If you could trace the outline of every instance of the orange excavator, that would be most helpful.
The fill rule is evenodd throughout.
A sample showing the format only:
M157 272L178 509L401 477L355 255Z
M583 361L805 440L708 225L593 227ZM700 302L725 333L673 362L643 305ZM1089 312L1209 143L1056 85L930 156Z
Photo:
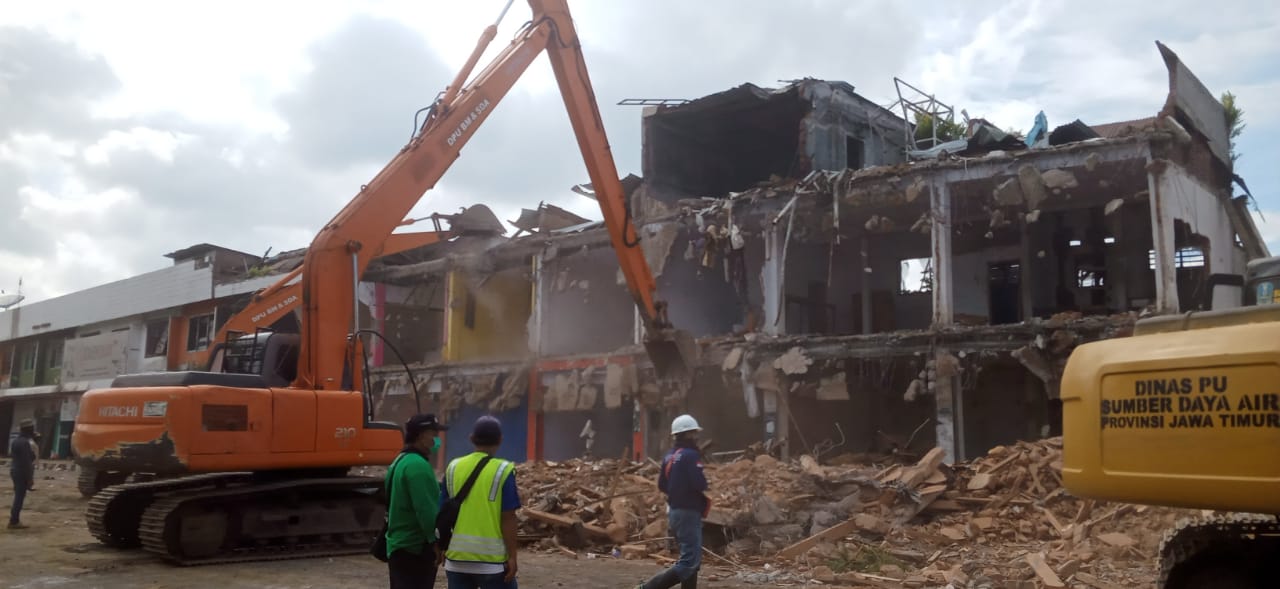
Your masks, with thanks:
M497 22L487 27L474 51L452 82L431 105L411 141L314 237L300 268L263 292L223 328L208 371L150 373L117 377L110 388L85 392L72 441L78 465L90 472L146 476L102 489L92 497L86 516L90 530L101 542L120 547L140 546L177 564L199 564L354 553L366 550L385 513L375 498L383 483L380 478L347 476L350 467L388 464L403 445L398 424L375 421L365 384L364 347L355 292L363 271L375 257L443 237L439 234L408 237L393 233L424 193L435 185L514 83L543 50L547 52L619 262L646 328L646 346L660 379L687 380L691 339L670 326L628 210L566 0L528 0L534 16L492 62L468 82L484 50L497 34ZM295 307L301 319L299 334L276 333L262 327Z

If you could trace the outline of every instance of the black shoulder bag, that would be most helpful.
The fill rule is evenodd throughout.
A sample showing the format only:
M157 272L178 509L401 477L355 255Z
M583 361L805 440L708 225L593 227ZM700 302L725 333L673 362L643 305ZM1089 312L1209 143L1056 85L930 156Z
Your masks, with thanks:
M451 495L448 500L439 509L435 523L438 546L442 552L448 548L460 511L460 506L467 497L477 478L493 456L485 456L476 466L467 479L456 497Z
M392 491L395 479L398 475L395 469L399 462L407 453L403 453L389 466L389 474L385 497L385 503L387 507L384 517L384 521L380 531L373 540L370 550L371 555L380 561L387 562L389 558L387 551L386 534L387 536L390 508L391 510Z

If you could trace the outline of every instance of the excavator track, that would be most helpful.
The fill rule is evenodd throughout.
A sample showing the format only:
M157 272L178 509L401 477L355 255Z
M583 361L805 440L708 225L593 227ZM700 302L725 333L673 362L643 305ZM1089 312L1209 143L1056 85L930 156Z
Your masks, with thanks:
M86 520L89 531L97 539L106 545L121 548L131 548L141 546L138 530L140 520L144 512L158 494L233 483L250 480L250 473L213 473L180 478L121 484L110 486L93 495L86 510Z
M124 483L129 477L129 473L113 472L105 472L90 468L79 468L77 479L77 487L82 496L86 498L91 498L106 487Z
M1184 518L1165 534L1160 547L1160 573L1158 587L1162 589L1197 589L1211 587L1225 589L1245 589L1268 587L1274 580L1274 571L1271 567L1280 556L1280 521L1274 516L1256 514L1232 513L1200 517Z
M342 555L366 552L374 535L380 530L385 510L376 499L383 482L377 478L344 477L324 479L302 479L265 483L249 483L166 493L157 497L142 513L138 534L144 549L169 561L183 566Z

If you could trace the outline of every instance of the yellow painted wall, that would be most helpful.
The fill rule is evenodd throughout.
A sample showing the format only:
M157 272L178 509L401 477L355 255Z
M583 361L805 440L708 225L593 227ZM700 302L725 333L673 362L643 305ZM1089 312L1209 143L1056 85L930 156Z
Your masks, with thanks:
M450 272L448 282L446 337L443 356L445 361L486 360L523 357L528 354L527 323L531 314L532 288L523 269L517 268L493 274L481 284L478 278L460 270ZM466 324L468 293L474 298L474 321L472 327Z

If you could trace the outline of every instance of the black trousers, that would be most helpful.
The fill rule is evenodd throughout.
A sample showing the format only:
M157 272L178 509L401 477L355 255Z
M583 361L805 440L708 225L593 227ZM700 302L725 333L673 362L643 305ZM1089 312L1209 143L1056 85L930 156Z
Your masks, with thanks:
M437 567L433 545L427 544L420 553L414 553L404 549L397 550L390 555L388 561L390 584L390 589L433 589L435 580Z
M11 478L14 485L14 496L11 508L9 524L14 525L20 523L20 512L22 511L25 498L33 479L16 473L11 473Z

